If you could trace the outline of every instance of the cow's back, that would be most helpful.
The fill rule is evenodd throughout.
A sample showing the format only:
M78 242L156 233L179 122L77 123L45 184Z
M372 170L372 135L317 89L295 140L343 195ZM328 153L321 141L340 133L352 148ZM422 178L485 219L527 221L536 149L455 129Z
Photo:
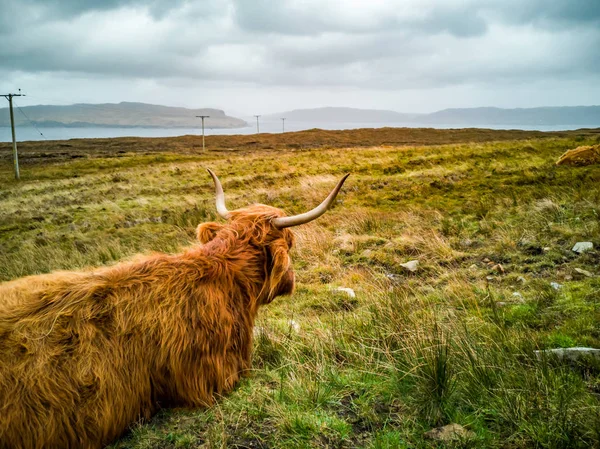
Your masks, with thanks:
M149 359L139 364L136 354L150 355L139 346L144 345L145 336L135 335L136 329L127 330L123 328L127 313L115 306L110 285L91 273L53 273L49 275L33 276L0 285L0 448L33 448L100 447L116 438L131 423L142 417L149 417L154 410L149 371Z

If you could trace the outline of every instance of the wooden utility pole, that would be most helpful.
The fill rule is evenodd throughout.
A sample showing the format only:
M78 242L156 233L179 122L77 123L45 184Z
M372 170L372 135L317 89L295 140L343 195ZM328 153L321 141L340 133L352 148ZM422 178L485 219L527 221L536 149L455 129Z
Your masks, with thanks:
M202 134L203 152L205 149L205 143L204 124L204 120L205 118L209 118L211 116L205 115L198 115L200 116L195 116L201 118L202 122Z
M285 133L285 122L286 118L281 118L282 122L282 133Z
M256 116L257 130L257 135L259 132L259 119L260 115L254 115L255 118Z
M11 93L7 94L2 94L8 100L9 104L11 127L12 134L13 152L15 179L18 180L20 179L20 175L19 168L17 147L15 130L13 109L13 105L12 98L19 96L26 96L23 94L14 94Z

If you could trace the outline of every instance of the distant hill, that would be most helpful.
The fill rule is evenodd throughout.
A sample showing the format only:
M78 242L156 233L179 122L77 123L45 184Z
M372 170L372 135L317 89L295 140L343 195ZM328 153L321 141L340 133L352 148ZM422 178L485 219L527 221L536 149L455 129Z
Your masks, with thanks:
M341 107L321 107L323 108L304 109L300 109L274 114L265 115L262 119L271 120L277 120L283 117L290 121L303 122L334 122L355 123L384 122L392 123L408 121L417 118L420 114L401 113L389 110L365 109Z
M578 106L574 107L550 107L528 108L504 109L491 107L456 109L447 109L418 117L420 122L433 124L460 125L556 125L574 125L595 127L600 126L600 106Z
M23 115L18 109L14 108L15 122L19 125L28 125L30 120L38 127L50 126L61 127L150 127L173 128L194 128L201 127L201 119L196 115L210 115L205 121L205 128L237 128L247 126L246 121L233 117L227 116L222 110L205 108L201 109L191 109L130 102L122 102L117 104L78 104L63 106L42 105L21 107ZM10 126L10 121L8 108L0 108L0 126Z
M600 127L600 106L577 106L575 107L551 107L506 109L491 107L452 109L448 109L426 114L401 113L389 110L380 110L334 107L328 107L309 109L301 109L262 116L268 120L277 119L284 117L290 121L319 123L323 122L334 123L338 122L353 123L395 123L410 126L445 125L454 125L462 127L501 125L541 126L558 125L574 125L584 127Z
M385 124L399 126L425 127L440 125L461 127L510 126L541 126L564 125L584 127L600 127L600 106L577 106L575 107L549 107L506 109L491 107L446 109L428 114L402 113L390 110L365 109L341 107L327 107L307 109L299 109L262 116L261 120L274 121L284 117L291 123L331 124L344 123ZM23 114L16 108L14 112L17 126L30 124L24 114L38 127L146 127L169 128L200 128L201 121L196 115L210 115L205 121L206 128L238 128L248 126L247 122L239 118L228 116L222 110L205 108L201 109L193 109L127 102L123 102L116 104L77 104L65 106L51 106L45 105L21 107ZM10 126L8 108L0 108L0 127Z

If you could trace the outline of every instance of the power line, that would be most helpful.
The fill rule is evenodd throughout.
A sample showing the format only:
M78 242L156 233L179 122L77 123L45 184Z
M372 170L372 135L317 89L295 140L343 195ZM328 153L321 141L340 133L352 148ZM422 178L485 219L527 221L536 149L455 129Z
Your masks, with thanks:
M205 118L209 118L211 116L205 115L199 115L195 117L201 118L202 122L202 136L203 152L205 149L205 141L204 126L204 122Z
M18 180L20 179L20 175L18 157L16 138L14 122L13 105L13 97L26 96L20 93L18 94L9 93L1 95L7 99L9 103L9 107L11 124L12 139L13 147L13 155L14 163L15 179Z
M257 130L257 135L259 132L259 119L260 115L254 115L255 118L256 116Z
M47 140L45 136L43 134L35 124L25 113L22 109L22 108L15 104L16 106L23 115L31 124L45 140Z

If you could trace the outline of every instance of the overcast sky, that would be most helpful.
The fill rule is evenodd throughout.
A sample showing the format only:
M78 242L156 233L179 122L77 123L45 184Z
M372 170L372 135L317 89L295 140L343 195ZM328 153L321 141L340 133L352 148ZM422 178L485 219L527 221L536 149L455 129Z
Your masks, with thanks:
M231 114L263 114L304 107L337 106L390 109L402 112L428 112L445 108L482 106L521 107L600 104L600 0L65 0L0 0L0 95L20 88L29 96L18 100L20 105L41 104L101 103L131 101L190 107L217 107Z

